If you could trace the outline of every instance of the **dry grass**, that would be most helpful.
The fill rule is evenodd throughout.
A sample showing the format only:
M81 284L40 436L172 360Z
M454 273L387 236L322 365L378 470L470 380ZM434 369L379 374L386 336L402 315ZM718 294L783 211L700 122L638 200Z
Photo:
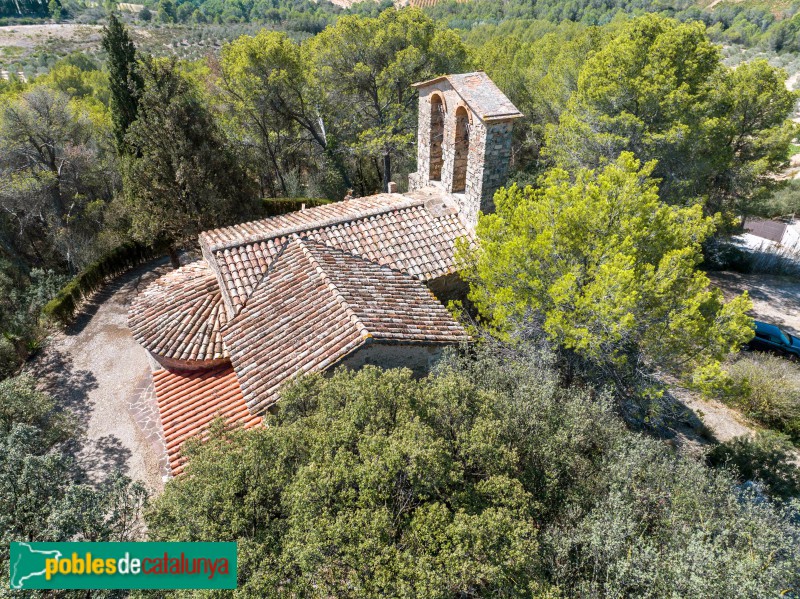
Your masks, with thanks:
M772 429L789 435L796 444L800 444L800 365L782 357L756 352L744 352L726 368L731 381L721 393L720 399L743 413L750 418Z

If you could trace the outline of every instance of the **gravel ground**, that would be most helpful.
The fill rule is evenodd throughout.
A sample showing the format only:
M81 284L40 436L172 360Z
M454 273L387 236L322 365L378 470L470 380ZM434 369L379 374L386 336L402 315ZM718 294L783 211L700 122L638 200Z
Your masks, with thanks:
M800 336L800 281L794 278L759 274L743 274L731 272L713 272L707 273L713 285L720 287L727 300L747 290L753 303L751 314L754 318L783 327L791 333Z
M148 394L150 366L146 351L133 339L126 323L128 306L138 292L168 269L166 259L139 268L122 276L94 296L86 305L74 324L67 331L53 335L42 353L25 368L65 406L76 413L85 435L77 452L78 459L85 465L92 481L102 480L117 468L132 478L141 481L154 491L162 489L162 454L151 436L137 424L137 418L130 408Z

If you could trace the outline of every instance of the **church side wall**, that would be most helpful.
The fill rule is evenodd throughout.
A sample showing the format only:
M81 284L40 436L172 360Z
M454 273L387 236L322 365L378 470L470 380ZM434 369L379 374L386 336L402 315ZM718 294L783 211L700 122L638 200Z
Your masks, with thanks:
M441 356L445 345L405 344L392 344L378 341L374 341L364 346L341 361L338 365L357 370L367 365L372 365L387 369L394 368L410 368L415 376L421 377L426 375Z

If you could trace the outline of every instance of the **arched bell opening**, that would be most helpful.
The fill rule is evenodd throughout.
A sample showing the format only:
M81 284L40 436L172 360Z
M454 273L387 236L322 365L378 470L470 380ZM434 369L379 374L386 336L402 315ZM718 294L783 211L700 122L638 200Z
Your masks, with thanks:
M461 193L465 192L466 186L467 170L469 151L469 131L470 125L468 111L462 106L457 109L455 117L456 122L455 131L453 178L452 193Z
M443 144L445 117L445 112L442 98L437 94L433 94L431 99L430 132L430 160L429 179L433 181L440 181L442 172L443 162Z

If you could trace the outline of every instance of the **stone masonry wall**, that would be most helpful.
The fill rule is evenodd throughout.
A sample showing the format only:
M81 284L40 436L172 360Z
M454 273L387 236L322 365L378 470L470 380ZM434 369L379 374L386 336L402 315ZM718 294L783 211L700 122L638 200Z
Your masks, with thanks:
M511 121L484 124L445 79L420 90L417 148L417 171L409 176L409 191L415 191L429 185L439 185L445 192L453 195L465 223L474 226L477 222L477 211L490 212L494 209L493 196L496 189L505 184L511 149ZM442 98L445 112L442 148L443 162L439 181L431 181L431 115L433 94L437 94ZM466 179L463 192L453 193L456 154L457 112L460 106L465 108L469 118L469 144L467 158Z
M425 376L440 357L444 347L443 345L409 344L394 344L378 342L372 342L348 356L336 365L358 370L367 365L374 365L385 369L396 368L409 368L418 377Z
M487 213L494 212L494 193L507 182L508 168L511 156L512 138L512 121L490 123L485 139L485 146L483 160L484 167L482 175L482 194L480 200L480 208L482 212Z

